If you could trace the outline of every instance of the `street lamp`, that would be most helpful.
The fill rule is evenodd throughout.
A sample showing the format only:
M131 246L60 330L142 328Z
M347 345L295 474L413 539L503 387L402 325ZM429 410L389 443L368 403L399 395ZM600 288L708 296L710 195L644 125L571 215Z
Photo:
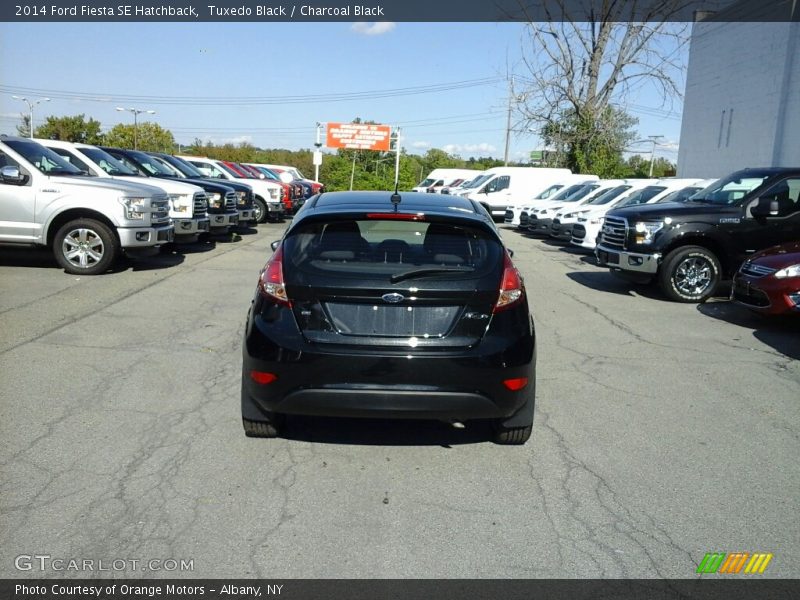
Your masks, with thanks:
M25 97L21 97L16 95L12 95L12 98L20 100L24 102L28 105L29 111L29 127L30 139L33 139L33 107L37 105L42 102L49 102L51 98L41 98L34 101L29 100Z
M649 177L651 178L653 177L654 159L654 154L658 139L664 137L663 135L651 135L647 137L652 141L651 160L650 159Z
M143 113L150 114L155 114L156 111L152 110L139 109L133 108L128 108L116 107L116 111L128 111L133 113L134 117L134 150L138 149L138 115Z

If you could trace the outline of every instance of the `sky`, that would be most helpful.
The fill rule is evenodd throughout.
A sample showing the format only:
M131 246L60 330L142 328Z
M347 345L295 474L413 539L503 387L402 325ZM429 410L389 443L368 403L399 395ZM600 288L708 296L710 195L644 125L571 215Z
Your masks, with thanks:
M139 122L151 120L172 131L178 143L188 145L196 138L220 143L245 141L264 148L300 149L313 147L316 122L349 122L357 117L401 128L401 144L408 153L419 154L436 147L465 158L483 156L504 157L508 100L508 74L526 74L522 61L524 24L509 23L108 23L0 23L0 86L28 89L28 99L52 97L34 108L34 125L40 125L48 115L63 116L82 114L100 121L105 131L119 123L133 123L133 113L116 111L116 107L156 111L154 115L139 115ZM628 99L628 111L639 119L637 139L663 135L655 154L676 162L680 130L680 102L666 109L658 92L646 86ZM0 88L0 133L14 134L27 105ZM510 160L525 160L531 151L543 148L537 136L515 121L510 146ZM651 143L633 145L649 157ZM351 98L335 101L330 95L351 94ZM417 87L412 95L391 91ZM261 98L260 103L249 103L242 98Z

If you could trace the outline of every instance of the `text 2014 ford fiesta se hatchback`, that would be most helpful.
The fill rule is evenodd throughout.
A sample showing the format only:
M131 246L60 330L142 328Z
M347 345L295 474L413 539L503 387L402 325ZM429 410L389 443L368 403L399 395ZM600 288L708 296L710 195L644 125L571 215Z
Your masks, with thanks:
M378 192L339 192L314 195L299 212L262 271L248 315L243 349L242 412L245 434L256 437L277 437L285 415L434 419L458 423L473 419L492 419L496 443L524 444L531 436L535 396L535 334L523 282L486 209L470 199L429 194Z

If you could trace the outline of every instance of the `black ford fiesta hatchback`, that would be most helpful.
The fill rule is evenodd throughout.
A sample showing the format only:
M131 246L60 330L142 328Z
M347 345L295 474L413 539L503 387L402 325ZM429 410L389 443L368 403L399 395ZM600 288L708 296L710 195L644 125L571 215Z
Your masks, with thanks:
M255 437L277 437L285 415L436 419L460 425L470 419L492 419L496 443L524 444L531 436L535 396L535 335L523 282L488 213L476 202L459 197L417 193L365 192L337 192L313 196L297 214L262 271L247 319L243 351L242 412L245 434Z

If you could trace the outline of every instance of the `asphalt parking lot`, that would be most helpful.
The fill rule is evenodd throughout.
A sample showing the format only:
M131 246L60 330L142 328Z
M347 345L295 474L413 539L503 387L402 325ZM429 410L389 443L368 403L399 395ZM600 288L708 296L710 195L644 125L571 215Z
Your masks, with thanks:
M771 552L774 556L764 576L800 577L800 320L765 320L721 299L698 306L666 302L656 290L634 288L595 266L589 256L508 230L502 232L525 279L538 333L537 412L532 440L523 447L500 447L489 442L489 428L476 422L459 431L441 423L290 418L286 437L275 441L244 437L238 410L242 327L259 271L284 225L265 225L235 241L220 241L130 264L102 277L65 275L45 252L0 249L0 577L106 576L98 572L20 571L14 565L18 555L47 555L60 559L193 560L193 571L144 571L127 567L115 576L376 578L691 577L706 552Z

